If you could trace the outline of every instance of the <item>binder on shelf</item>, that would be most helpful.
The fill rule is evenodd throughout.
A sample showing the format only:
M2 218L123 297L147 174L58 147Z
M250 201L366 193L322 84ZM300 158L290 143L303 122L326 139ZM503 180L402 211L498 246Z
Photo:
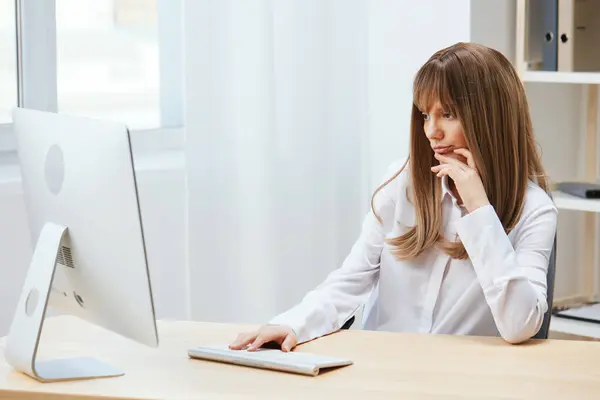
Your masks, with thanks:
M541 11L543 28L542 49L542 59L541 70L548 71L557 71L558 67L558 0L546 0L541 3L542 10Z
M558 70L568 72L600 72L600 52L596 49L600 39L600 0L558 0Z

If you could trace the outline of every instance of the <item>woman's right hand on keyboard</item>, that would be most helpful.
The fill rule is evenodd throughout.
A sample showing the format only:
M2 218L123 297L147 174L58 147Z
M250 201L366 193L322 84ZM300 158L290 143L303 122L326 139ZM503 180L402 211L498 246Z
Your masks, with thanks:
M257 330L239 334L235 341L229 345L230 349L235 350L240 350L244 349L248 346L247 351L255 351L268 342L275 342L279 344L282 351L287 352L292 350L297 345L298 341L297 337L293 330L290 327L281 325L266 325Z

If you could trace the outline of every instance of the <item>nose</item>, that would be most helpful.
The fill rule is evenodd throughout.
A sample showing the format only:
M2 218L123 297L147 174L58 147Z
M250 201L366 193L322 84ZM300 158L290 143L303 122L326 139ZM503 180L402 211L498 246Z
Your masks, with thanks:
M436 119L430 116L430 120L425 121L425 125L424 129L426 135L429 140L439 140L443 139L444 134Z

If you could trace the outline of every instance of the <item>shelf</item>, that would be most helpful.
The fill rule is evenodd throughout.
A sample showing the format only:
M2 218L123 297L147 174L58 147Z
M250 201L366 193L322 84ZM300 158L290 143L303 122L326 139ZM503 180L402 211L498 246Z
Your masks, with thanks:
M563 83L582 84L600 84L600 72L564 72L542 71L524 71L521 79L525 82Z
M593 323L565 318L554 315L551 317L550 330L551 331L587 337L600 339L600 324Z
M600 212L600 200L590 199L585 199L567 194L563 192L557 191L553 191L552 196L557 208L562 209L582 211L596 212Z

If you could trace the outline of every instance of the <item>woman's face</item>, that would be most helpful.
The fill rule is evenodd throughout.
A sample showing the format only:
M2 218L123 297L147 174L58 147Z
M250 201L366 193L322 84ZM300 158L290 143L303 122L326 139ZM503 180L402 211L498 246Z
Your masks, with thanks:
M458 158L461 158L453 152L455 149L462 148L468 149L462 125L457 117L448 111L444 110L439 102L435 102L431 110L422 110L424 121L424 131L432 149L437 153Z

